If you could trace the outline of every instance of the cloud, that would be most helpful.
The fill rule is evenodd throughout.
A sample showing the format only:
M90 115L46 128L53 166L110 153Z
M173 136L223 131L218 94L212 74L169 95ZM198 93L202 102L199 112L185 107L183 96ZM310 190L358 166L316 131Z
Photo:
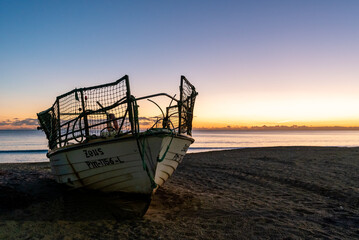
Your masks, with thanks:
M153 117L150 118L146 117L139 117L138 119L141 121L153 121Z
M138 118L140 123L140 124L144 124L144 125L156 123L155 122L159 119L155 117L140 117Z
M30 127L37 126L38 124L38 119L28 118L21 120L18 118L13 118L12 120L8 119L3 121L0 121L0 126L15 127Z
M8 119L4 121L0 121L0 126L4 126L12 124L10 123L12 122Z

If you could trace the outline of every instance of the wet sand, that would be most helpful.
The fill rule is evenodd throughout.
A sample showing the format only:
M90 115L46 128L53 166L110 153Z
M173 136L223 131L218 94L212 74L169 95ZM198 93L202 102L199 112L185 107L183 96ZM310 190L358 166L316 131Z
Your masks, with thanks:
M65 187L54 182L48 163L24 164L0 164L0 239L258 239L359 239L359 148L282 147L277 148L255 148L226 151L188 154L172 177L153 197L150 207L144 216L132 218L128 215L116 219L112 213L111 205L102 204L100 200L74 194Z

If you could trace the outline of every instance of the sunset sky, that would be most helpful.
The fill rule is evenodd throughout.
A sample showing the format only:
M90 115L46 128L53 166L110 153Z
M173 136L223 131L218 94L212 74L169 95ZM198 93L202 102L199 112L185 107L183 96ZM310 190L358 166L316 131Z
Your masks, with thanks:
M196 103L194 124L196 128L203 127L248 126L258 125L359 126L359 1L320 0L314 1L224 1L184 1L71 1L67 0L35 1L0 0L0 129L25 127L36 128L36 113L51 106L57 96L78 87L84 87L114 81L126 74L130 77L132 94L138 97L159 92L178 93L179 75L185 75L197 88L199 95Z

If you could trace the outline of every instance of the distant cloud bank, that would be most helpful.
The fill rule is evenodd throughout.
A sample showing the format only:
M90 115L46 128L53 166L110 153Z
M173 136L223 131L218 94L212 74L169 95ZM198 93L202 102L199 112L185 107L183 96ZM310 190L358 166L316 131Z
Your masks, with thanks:
M0 129L35 129L38 125L38 121L37 119L29 118L23 119L15 118L13 119L9 119L1 121L0 122Z
M229 125L225 127L194 127L193 130L227 130L231 131L235 130L250 131L273 131L280 130L284 131L299 130L359 130L359 126L348 127L342 126L310 126L300 125L302 126L294 125L288 126L284 125L268 126L265 125L261 126L244 126L242 127ZM14 118L12 119L8 119L0 121L0 130L32 129L36 129L37 126L39 126L38 120L33 118L20 119L18 118ZM147 128L152 126L157 122L155 117L143 117L140 118L141 122L141 128Z

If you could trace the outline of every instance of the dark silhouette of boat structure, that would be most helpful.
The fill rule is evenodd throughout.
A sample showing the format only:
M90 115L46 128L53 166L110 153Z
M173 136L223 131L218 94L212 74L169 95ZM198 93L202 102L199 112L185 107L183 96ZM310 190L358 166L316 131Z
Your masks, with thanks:
M75 189L86 189L109 193L121 193L138 194L150 196L171 176L181 162L189 147L195 141L192 137L192 125L194 105L197 94L195 88L185 77L181 76L179 100L165 92L137 98L131 95L129 81L129 77L126 75L120 79L111 83L90 87L76 89L57 97L55 103L48 109L37 114L40 127L45 133L48 140L49 151L47 155L50 160L51 169L57 182L65 184ZM160 108L162 115L153 121L152 127L144 128L146 124L142 122L146 118L139 116L139 102L147 99L159 106L152 98L163 97L169 98L170 104L164 111Z

